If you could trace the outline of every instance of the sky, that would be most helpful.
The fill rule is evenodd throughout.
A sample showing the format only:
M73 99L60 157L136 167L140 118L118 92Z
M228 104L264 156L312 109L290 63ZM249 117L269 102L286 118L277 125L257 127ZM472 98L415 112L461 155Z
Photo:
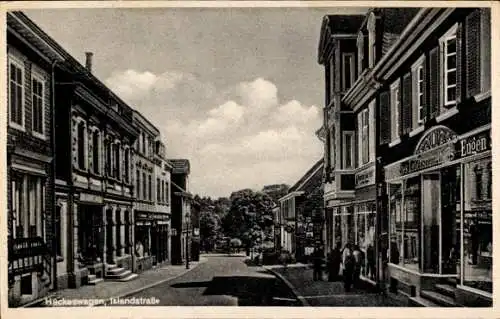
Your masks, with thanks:
M49 9L24 11L28 16L84 65L86 51L94 52L93 73L133 108L143 113L161 132L168 158L188 158L191 164L189 191L200 196L229 196L231 192L245 188L260 190L264 185L285 183L292 185L323 155L323 145L314 133L322 125L322 109L324 102L324 71L316 61L322 17L327 14L365 13L366 9L354 8L136 8L101 9Z

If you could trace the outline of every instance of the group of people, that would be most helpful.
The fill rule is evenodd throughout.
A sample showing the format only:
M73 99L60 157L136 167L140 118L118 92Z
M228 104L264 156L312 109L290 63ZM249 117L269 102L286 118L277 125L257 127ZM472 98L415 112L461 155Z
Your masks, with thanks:
M350 291L352 286L355 286L359 281L361 270L365 262L365 254L358 245L346 244L342 250L341 243L337 243L334 249L328 254L327 259L326 267L328 274L328 281L337 281L342 277L344 283L344 287L346 292ZM313 280L322 280L323 256L321 249L317 248L315 251L313 262ZM375 264L374 261L368 263L374 267L369 267L368 271L374 273ZM342 271L342 276L339 275Z

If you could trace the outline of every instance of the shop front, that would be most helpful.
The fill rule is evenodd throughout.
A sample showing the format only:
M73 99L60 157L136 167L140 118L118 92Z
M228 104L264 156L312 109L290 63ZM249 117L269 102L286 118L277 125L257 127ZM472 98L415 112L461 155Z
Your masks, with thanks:
M153 264L152 249L151 241L152 243L152 231L154 224L153 220L148 212L140 211L135 211L135 232L134 236L135 240L135 267L134 271L139 273L152 268Z
M387 185L389 221L389 275L392 288L404 291L413 296L419 296L422 290L432 290L440 283L456 283L455 298L457 303L465 305L472 295L488 303L492 294L492 197L491 140L490 124L460 136L442 125L431 129L419 140L414 155L384 167Z

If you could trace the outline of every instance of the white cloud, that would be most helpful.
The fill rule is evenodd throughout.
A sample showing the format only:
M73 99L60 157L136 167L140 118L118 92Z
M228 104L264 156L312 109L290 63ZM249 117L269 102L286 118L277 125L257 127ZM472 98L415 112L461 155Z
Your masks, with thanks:
M262 78L240 83L227 90L215 90L211 84L201 82L191 75L172 72L167 72L157 75L150 72L128 70L114 75L107 81L120 95L125 94L136 101L135 108L144 112L147 117L161 129L167 148L167 156L189 158L192 164L191 191L205 195L220 196L229 195L231 191L247 187L258 188L270 183L287 183L292 184L312 165L319 159L322 153L322 145L314 133L321 123L320 110L315 106L307 106L296 100L286 101L280 104L278 97L278 88L271 82ZM151 94L155 95L155 101L163 101L164 107L152 107L148 102ZM190 92L193 88L200 88L195 99ZM172 99L173 95L176 99L174 109ZM197 103L195 108L191 102Z

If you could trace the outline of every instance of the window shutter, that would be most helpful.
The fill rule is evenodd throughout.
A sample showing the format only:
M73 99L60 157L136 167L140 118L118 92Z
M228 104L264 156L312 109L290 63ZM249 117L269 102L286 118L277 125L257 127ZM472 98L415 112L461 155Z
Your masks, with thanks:
M461 102L462 98L462 65L463 67L462 60L463 56L462 41L463 34L462 29L462 23L459 23L457 27L456 36L457 54L456 59L457 57L457 63L456 94L456 103L458 104Z
M481 8L481 50L482 48L481 57L481 77L482 79L481 92L486 92L491 90L491 32L491 8Z
M436 47L429 52L429 99L428 118L431 119L437 116L439 111L440 103L440 70L439 51L439 47Z
M357 114L357 147L358 151L357 153L358 167L361 166L362 166L362 148L363 144L362 137L362 129L363 131L362 122L362 117L363 113L362 111Z
M411 77L411 72L405 74L403 78L402 87L402 102L401 106L402 128L402 134L406 134L410 132L412 127L412 93L411 86L412 88Z
M391 135L390 106L390 98L389 91L385 91L380 93L379 100L380 105L379 124L380 132L379 130L380 138L380 144L384 144L389 143L391 139Z
M480 10L476 9L466 17L465 43L466 63L466 96L470 97L480 93L480 27Z

